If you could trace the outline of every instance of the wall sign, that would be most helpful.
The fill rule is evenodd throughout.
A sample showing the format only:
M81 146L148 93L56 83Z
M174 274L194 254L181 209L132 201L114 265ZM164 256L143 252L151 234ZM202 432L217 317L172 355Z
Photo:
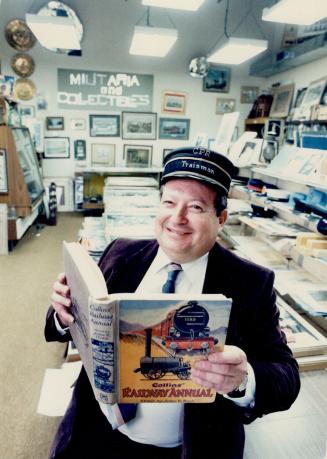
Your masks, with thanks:
M130 73L64 69L58 69L58 92L57 99L59 108L73 109L98 110L111 110L120 111L129 109L132 111L151 111L153 100L153 75L146 75Z

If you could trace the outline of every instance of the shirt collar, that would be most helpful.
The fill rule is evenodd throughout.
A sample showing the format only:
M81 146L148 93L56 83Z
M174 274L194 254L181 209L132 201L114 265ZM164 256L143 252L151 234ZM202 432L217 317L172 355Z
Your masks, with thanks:
M181 264L183 270L186 275L191 281L196 272L198 272L199 268L206 267L208 259L208 252L197 259L190 262L184 263ZM157 254L152 264L153 273L157 273L164 269L169 263L173 262L169 258L161 248L159 245Z

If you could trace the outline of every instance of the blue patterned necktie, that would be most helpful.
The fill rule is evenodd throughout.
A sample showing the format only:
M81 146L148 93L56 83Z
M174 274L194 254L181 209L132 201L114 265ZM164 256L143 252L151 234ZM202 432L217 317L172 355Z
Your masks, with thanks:
M175 293L175 283L178 275L182 270L182 266L176 263L171 263L167 266L168 274L167 279L165 283L162 288L162 293Z

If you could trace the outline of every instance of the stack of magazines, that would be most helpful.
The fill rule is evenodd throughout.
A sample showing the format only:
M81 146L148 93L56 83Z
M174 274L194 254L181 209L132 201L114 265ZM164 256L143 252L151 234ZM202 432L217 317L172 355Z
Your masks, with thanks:
M97 262L98 262L102 253L108 244L105 232L105 221L102 215L101 217L85 217L83 222L82 227L79 232L79 239L81 243L87 250L91 257Z

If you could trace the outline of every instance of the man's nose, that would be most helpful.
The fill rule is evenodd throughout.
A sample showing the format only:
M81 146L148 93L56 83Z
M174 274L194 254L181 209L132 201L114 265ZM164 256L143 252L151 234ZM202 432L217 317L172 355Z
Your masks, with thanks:
M181 223L183 223L187 221L187 207L183 205L179 205L174 208L174 210L172 216L176 222Z

